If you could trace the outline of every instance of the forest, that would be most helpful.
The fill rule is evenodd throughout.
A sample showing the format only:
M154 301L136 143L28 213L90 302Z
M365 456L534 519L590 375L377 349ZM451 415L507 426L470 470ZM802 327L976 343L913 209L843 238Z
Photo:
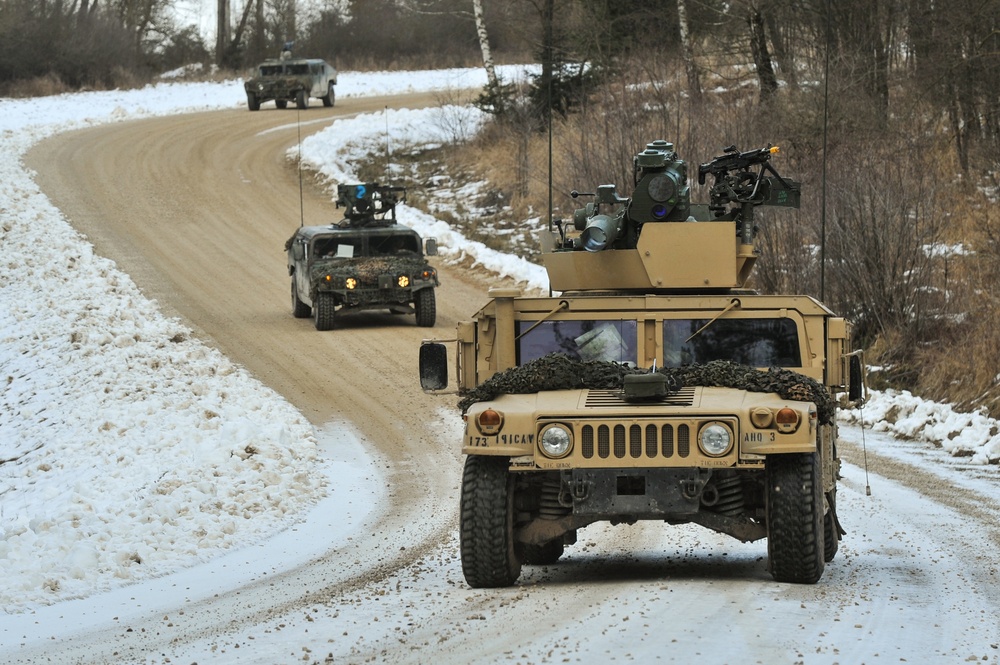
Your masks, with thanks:
M216 0L215 29L209 38L183 22L180 0L0 0L0 96L31 96L78 90L145 85L166 70L199 64L203 77L236 78L291 41L299 54L327 59L343 71L491 65L495 63L540 63L541 74L521 84L492 78L474 102L492 118L483 132L465 144L414 157L489 183L489 194L510 226L553 217L569 219L576 204L566 193L612 182L628 194L633 156L654 138L670 140L691 169L733 144L744 150L771 144L781 146L774 163L782 175L802 182L802 208L759 214L763 254L751 286L763 292L796 292L815 296L855 322L856 343L866 349L874 387L892 387L1000 416L1000 313L996 285L1000 276L1000 215L996 214L1000 161L1000 0L631 0ZM708 195L692 182L693 200Z

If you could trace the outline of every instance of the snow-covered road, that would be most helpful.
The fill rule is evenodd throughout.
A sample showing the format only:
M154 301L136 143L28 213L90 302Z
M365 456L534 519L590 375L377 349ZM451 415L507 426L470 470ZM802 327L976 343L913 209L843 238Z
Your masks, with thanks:
M114 266L91 253L84 239L64 237L46 253L35 251L65 223L17 164L30 145L48 135L105 121L173 112L177 90L47 100L0 100L5 189L0 194L3 257L0 266L0 378L6 381L0 412L0 554L8 578L0 586L0 661L99 663L623 662L627 661L793 663L1000 662L1000 545L997 465L972 460L990 458L993 422L977 423L962 431L977 453L955 458L931 442L900 441L887 435L845 427L845 476L837 504L847 535L819 585L776 585L765 570L766 544L745 544L698 528L645 523L630 527L592 525L556 566L526 568L516 588L472 591L463 582L457 550L458 420L448 401L428 418L438 436L420 467L435 469L424 496L395 516L383 489L396 472L348 422L318 423L315 434L282 399L158 312ZM194 455L150 455L164 466L145 470L154 483L168 472L194 486L189 493L132 487L127 457L186 438L233 480L233 496L259 503L254 520L232 520L214 488L197 488L205 460ZM182 524L214 534L204 550L163 534L165 524ZM207 108L238 106L242 100L228 88L190 88ZM272 475L288 456L310 462L305 476ZM48 281L63 284L59 301L32 300L32 289ZM152 539L148 571L128 558ZM300 493L292 512L279 487ZM94 532L107 535L100 550L90 542ZM388 407L394 386L378 386ZM517 261L501 261L503 271L516 272ZM350 76L337 99L350 99ZM251 445L263 453L232 456ZM252 403L249 415L232 407Z

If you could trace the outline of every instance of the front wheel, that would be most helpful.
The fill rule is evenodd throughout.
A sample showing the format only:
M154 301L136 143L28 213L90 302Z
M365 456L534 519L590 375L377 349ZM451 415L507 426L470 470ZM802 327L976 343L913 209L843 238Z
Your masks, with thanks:
M515 551L514 530L513 479L508 469L509 461L506 457L479 456L475 455L466 458L462 480L460 519L460 548L463 573L467 583L474 588L493 588L511 586L520 575L521 563Z
M327 95L321 98L322 102L325 107L333 107L335 103L335 98L334 83L329 81L328 86L328 91Z
M291 280L291 293L292 313L295 318L308 318L311 314L311 308L299 299L296 288L294 275Z
M308 108L308 97L306 91L300 89L296 94L296 105L298 109L302 110Z
M436 300L434 288L426 288L419 291L415 294L415 298L414 305L416 317L416 324L421 327L434 327L436 320Z
M329 293L318 293L313 305L313 316L316 329L320 331L325 331L332 330L334 326L335 312L335 301L333 295Z
M258 111L260 108L260 102L255 93L249 92L247 94L247 102L249 111Z
M824 506L822 492L822 478L819 455L815 453L768 455L766 465L766 513L769 565L772 576L779 582L811 584L819 580L824 570Z

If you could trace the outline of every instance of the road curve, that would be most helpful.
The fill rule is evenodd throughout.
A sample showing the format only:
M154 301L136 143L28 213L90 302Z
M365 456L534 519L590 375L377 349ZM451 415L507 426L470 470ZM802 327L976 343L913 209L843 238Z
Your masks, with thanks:
M116 124L61 134L38 145L25 158L42 190L101 254L114 259L167 313L181 316L204 338L296 405L317 427L332 421L348 421L383 461L387 503L366 531L308 565L254 581L221 597L144 617L125 627L112 623L20 651L17 662L212 662L218 655L223 661L274 662L262 646L280 638L289 662L575 662L650 660L724 662L997 662L998 558L995 549L966 550L971 533L995 545L998 531L987 515L963 515L961 505L908 489L908 467L883 471L900 482L885 481L869 499L864 491L869 477L849 464L839 505L849 536L818 586L775 585L764 570L765 544L742 544L702 529L649 523L628 527L590 526L560 566L526 568L518 587L499 590L469 590L461 581L455 538L457 439L436 415L451 400L426 396L416 389L416 347L427 332L409 318L373 313L342 317L340 329L326 334L291 316L283 244L300 222L298 174L284 154L299 139L340 115L433 104L431 95L339 101L335 109L220 111ZM436 334L443 336L485 300L485 285L461 271L442 268ZM336 215L326 194L306 185L301 206L307 224L323 223ZM973 495L967 505L996 505ZM858 446L845 442L854 460Z

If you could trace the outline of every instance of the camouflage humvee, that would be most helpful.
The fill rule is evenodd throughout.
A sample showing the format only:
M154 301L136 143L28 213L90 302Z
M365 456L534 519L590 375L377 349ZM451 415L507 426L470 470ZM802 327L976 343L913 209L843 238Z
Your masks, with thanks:
M849 352L851 325L809 295L760 295L743 287L756 259L754 209L760 205L799 207L800 185L781 177L768 162L776 147L742 153L734 148L699 168L699 179L714 175L709 205L690 203L686 167L668 142L656 140L635 157L635 188L630 198L619 197L613 185L601 186L574 220L577 238L561 230L557 249L543 256L555 296L530 298L513 289L492 289L487 304L457 328L456 373L464 422L460 536L463 573L470 587L493 587L514 584L524 564L554 564L576 539L578 530L600 520L620 525L655 519L669 524L695 523L746 542L767 538L769 573L781 582L815 583L836 554L842 531L835 511L839 469L835 392L859 398L862 385L860 356ZM427 340L420 348L420 385L433 393L448 387L448 352L443 344Z
M337 70L321 59L312 59L292 58L290 50L283 50L280 58L266 60L257 67L255 76L244 83L249 111L258 111L262 103L273 100L279 109L287 108L288 103L294 102L299 109L307 109L309 97L319 98L326 107L334 107L335 99L334 87L337 81Z
M405 189L371 184L338 185L337 207L346 206L345 218L338 224L300 227L285 243L291 286L292 313L297 319L312 316L317 330L331 330L340 312L365 309L388 309L394 313L415 314L417 326L432 327L436 320L435 288L439 285L437 271L427 263L425 255L436 255L436 241L429 239L424 243L416 231L395 222L395 205L405 200Z

